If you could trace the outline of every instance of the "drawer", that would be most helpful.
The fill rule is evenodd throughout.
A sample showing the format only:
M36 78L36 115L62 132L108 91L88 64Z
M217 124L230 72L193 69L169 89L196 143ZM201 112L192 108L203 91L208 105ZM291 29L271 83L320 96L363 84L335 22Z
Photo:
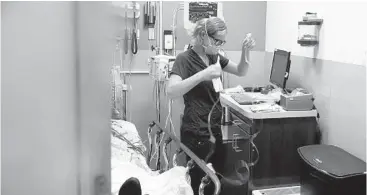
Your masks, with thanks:
M241 140L247 140L250 138L249 133L249 128L241 128L236 125L228 125L230 126L225 126L221 127L225 130L222 130L223 140L224 143L230 143Z
M249 122L243 120L230 112L229 111L230 116L227 120L227 125L222 126L223 142L226 143L230 143L237 142L240 140L248 140L250 137L251 128L251 123L247 123Z
M258 119L254 120L246 117L241 114L235 110L234 110L230 108L229 111L231 124L236 126L242 130L250 135L253 135L260 131L260 130L264 128L264 120L262 119Z
M253 126L254 122L254 121L242 115L236 111L232 109L229 109L229 115L230 113L229 120L231 121L236 125L241 128L245 130L248 130Z
M254 122L254 120L246 117L242 115L242 114L235 110L231 108L229 108L230 118L232 118L232 120L240 120L240 121L249 125L250 125L251 127Z

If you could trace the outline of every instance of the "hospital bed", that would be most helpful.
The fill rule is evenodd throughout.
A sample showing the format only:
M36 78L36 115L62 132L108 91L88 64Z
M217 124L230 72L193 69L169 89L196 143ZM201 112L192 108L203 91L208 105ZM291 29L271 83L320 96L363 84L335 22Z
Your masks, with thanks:
M148 133L155 134L159 137L161 136L163 145L162 155L166 157L165 149L168 144L176 144L182 153L189 156L192 160L188 162L187 166L178 166L174 159L172 160L174 166L168 170L167 166L159 171L155 171L150 168L148 164L151 159L152 148L145 148L142 140L134 124L122 119L127 119L126 115L127 96L122 93L124 89L120 75L120 67L113 66L111 70L112 82L112 89L113 95L112 99L111 128L111 195L117 195L122 184L130 178L137 178L141 185L142 191L142 195L146 194L153 195L192 195L193 193L190 183L190 177L188 174L189 169L195 166L200 167L207 175L203 177L198 194L203 194L205 186L213 181L215 188L214 195L218 195L220 191L220 183L214 169L206 164L205 161L199 158L181 142L177 137L158 125L160 123L153 122L149 124ZM158 157L161 150L158 146ZM153 127L156 131L152 131Z
M151 170L147 163L147 159L144 153L149 153L143 143L134 124L125 120L111 119L111 176L111 194L117 195L122 184L131 177L134 177L138 179L142 188L142 194L157 195L192 195L193 193L190 183L190 178L187 171L195 164L201 168L207 175L203 178L200 190L200 194L203 194L204 187L210 182L213 182L215 186L215 194L219 194L220 190L220 184L219 180L212 169L209 168L203 160L198 158L195 154L182 144L176 136L158 126L154 121L149 126L149 128L156 128L159 133L164 132L167 138L174 142L187 155L191 157L192 161L189 161L188 166L175 166L172 168L163 172Z

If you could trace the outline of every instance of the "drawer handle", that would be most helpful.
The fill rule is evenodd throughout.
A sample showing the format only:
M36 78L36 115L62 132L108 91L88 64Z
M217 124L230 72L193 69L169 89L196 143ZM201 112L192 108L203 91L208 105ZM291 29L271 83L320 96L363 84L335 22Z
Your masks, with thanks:
M235 152L240 152L243 150L239 149L240 148L237 143L239 142L237 142L239 138L239 134L233 134L234 142L232 144L232 148L233 148Z

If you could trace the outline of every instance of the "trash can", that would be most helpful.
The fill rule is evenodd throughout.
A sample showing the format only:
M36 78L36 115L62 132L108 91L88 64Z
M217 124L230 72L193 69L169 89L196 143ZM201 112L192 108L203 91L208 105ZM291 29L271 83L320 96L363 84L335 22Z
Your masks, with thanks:
M301 159L301 164L300 169L301 174L300 179L301 195L366 195L366 163L360 159L354 156L340 148L330 145L311 145L298 148L298 152Z

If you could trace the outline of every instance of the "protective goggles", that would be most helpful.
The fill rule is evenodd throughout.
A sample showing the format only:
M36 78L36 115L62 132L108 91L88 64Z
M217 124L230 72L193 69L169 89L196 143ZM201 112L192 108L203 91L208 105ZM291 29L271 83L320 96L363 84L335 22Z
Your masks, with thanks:
M213 46L219 47L223 46L226 42L227 41L217 39L213 37L208 35L207 28L206 26L207 20L204 25L205 27L205 31L206 35L210 38L209 41L209 42L210 45L215 45ZM214 44L212 44L212 41L210 40L211 38L214 42Z

